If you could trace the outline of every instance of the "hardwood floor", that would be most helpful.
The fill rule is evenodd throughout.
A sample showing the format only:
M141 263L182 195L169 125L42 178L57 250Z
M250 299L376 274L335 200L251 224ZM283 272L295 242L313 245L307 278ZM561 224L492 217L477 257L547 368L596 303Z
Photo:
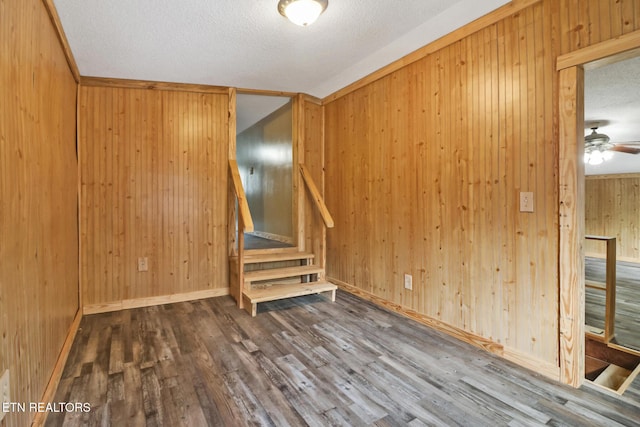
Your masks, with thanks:
M640 265L631 263L619 261L616 264L616 293L615 342L623 346L640 351ZM586 303L586 324L600 328L604 328L605 291L587 288L585 297ZM601 282L605 282L605 260L591 257L585 257L585 279Z
M559 384L509 362L382 309L345 292L339 292L336 304L314 296L263 304L256 319L236 308L230 297L223 297L84 317L54 401L91 403L91 413L50 413L47 426L221 426L264 425L268 426L329 425L362 426L437 426L542 425L597 426L640 425L640 388L637 380L621 399L587 385L577 390Z

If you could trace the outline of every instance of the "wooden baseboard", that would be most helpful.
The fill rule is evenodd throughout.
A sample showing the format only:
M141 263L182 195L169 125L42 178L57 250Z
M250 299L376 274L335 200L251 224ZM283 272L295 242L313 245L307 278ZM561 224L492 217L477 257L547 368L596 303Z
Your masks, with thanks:
M552 379L556 381L560 381L560 371L559 362L557 365L549 362L538 359L530 355L513 348L508 347L504 347L504 352L502 357L521 366L543 375L548 378Z
M347 283L331 277L327 277L327 280L337 285L340 289L363 298L375 304L395 312L427 326L447 334L462 341L480 348L504 358L526 368L533 370L555 380L559 380L560 368L554 364L544 361L539 360L531 356L514 349L502 346L503 345L453 326L395 303L390 302L382 298L362 290Z
M87 315L117 311L128 309L152 306L173 303L189 301L229 295L229 288L224 288L212 289L185 293L143 298L131 299L101 304L85 305L83 308L83 314Z
M49 403L53 401L56 392L73 343L81 322L83 314L80 309L78 310L70 326L61 350L53 369L51 376L40 401L43 403ZM32 426L39 427L44 425L46 421L48 413L46 410L42 412L37 412L32 422Z

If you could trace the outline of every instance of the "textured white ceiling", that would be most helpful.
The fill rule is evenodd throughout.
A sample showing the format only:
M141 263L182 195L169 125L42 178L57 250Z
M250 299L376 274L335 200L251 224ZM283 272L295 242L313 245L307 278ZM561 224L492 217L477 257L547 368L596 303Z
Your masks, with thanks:
M300 27L290 23L277 12L277 0L53 0L81 74L88 76L205 84L257 89L307 93L319 97L324 97L508 2L507 0L330 0L328 8L315 24L308 27Z
M588 128L592 126L599 126L598 132L608 135L613 143L635 142L640 144L640 56L585 72L585 128L585 136L591 132ZM615 151L613 159L596 166L586 165L584 172L588 175L640 172L640 155L632 155Z
M288 97L242 94L238 94L236 98L236 133L239 134L271 113L283 106L292 99Z

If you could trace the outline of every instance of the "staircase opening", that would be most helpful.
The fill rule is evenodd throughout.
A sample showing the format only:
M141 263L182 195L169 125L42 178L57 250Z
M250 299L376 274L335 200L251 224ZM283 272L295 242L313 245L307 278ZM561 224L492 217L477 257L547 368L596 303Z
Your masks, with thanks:
M259 249L289 248L294 247L293 214L293 127L292 98L285 96L275 96L251 94L237 94L236 154L240 175L254 224L254 231L245 234L244 248L248 250Z

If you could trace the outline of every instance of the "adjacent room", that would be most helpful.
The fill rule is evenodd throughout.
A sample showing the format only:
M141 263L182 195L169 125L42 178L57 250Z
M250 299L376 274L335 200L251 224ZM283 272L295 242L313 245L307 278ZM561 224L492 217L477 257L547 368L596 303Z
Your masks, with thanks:
M406 0L401 3L378 0L188 0L174 1L0 0L0 427L46 426L409 425L640 425L640 105L637 98L640 67L640 0Z

